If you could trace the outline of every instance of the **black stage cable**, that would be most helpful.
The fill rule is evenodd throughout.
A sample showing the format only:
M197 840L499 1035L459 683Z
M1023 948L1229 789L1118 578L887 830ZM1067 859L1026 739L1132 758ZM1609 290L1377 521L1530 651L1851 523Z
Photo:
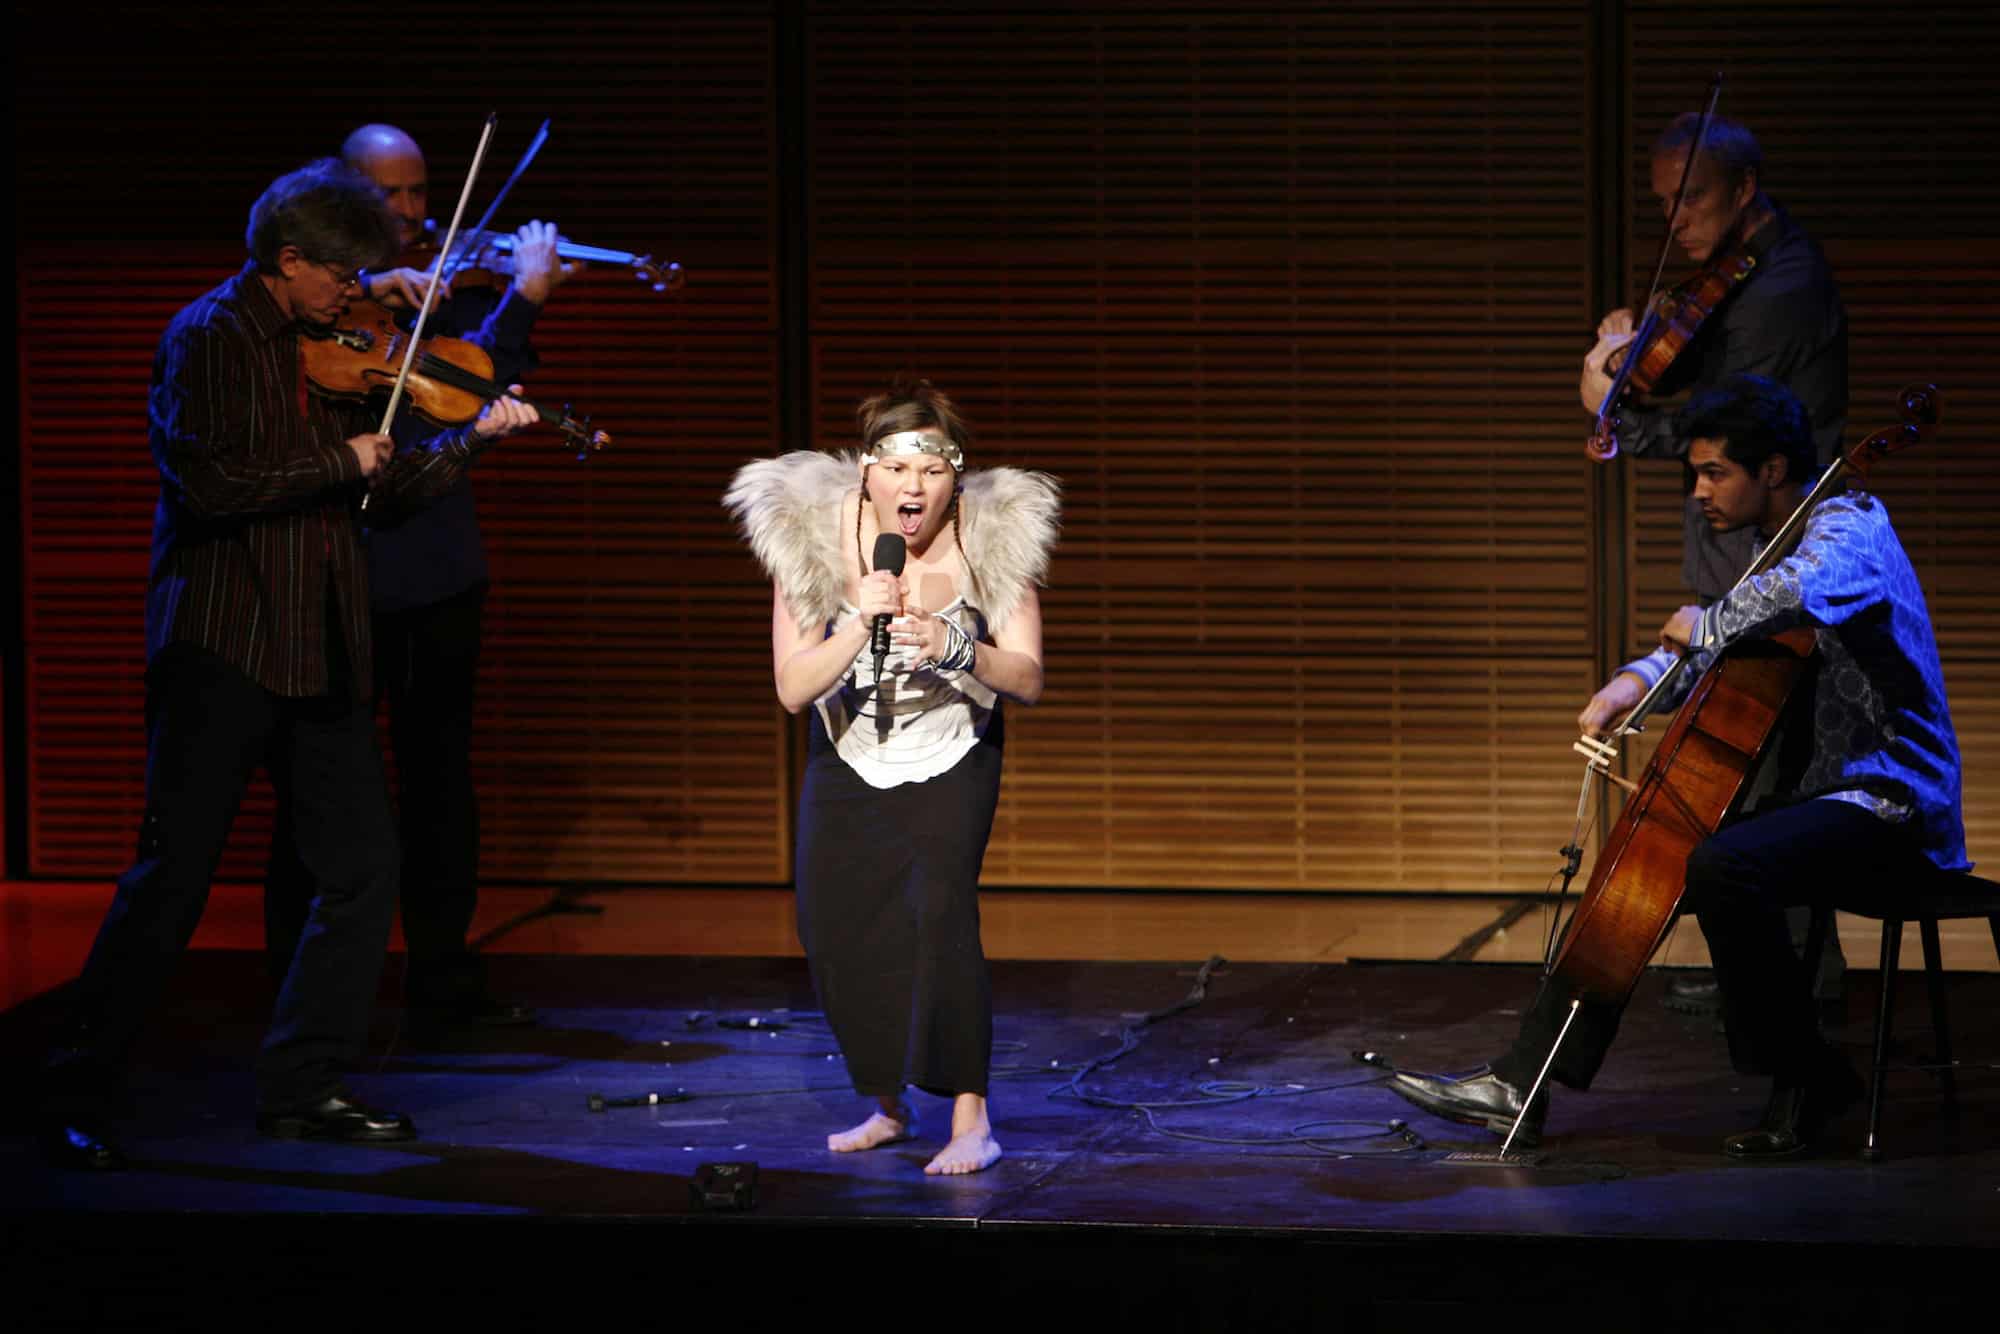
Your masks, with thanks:
M1171 1005L1147 1014L1121 1029L1118 1048L1076 1066L1002 1066L990 1071L997 1078L1045 1077L1051 1070L1068 1071L1070 1077L1047 1093L1050 1098L1069 1096L1094 1107L1138 1112L1162 1136L1199 1142L1257 1147L1294 1146L1345 1157L1383 1157L1429 1147L1405 1122L1319 1119L1298 1123L1280 1137L1225 1137L1173 1129L1159 1124L1157 1112L1177 1108L1226 1106L1260 1097L1290 1097L1380 1083L1388 1073L1368 1079L1312 1085L1260 1085L1227 1080L1207 1081L1197 1087L1195 1098L1163 1101L1139 1101L1110 1098L1084 1088L1081 1080L1137 1049L1147 1028L1204 1002L1212 975L1227 962L1221 955L1212 955L1199 967L1188 995ZM590 1094L589 1109L691 1102L698 1099L778 1096L845 1090L848 1084L834 1084L704 1093L676 1087L670 1094L648 1092L620 1095ZM764 1031L780 1037L793 1021L825 1020L816 1012L788 1012L784 1021L748 1015L717 1019L717 1026L740 1031ZM1385 1151L1348 1146L1392 1136L1401 1137L1402 1145ZM995 1050L1026 1050L1025 1042L995 1043ZM1333 1127L1359 1127L1346 1133L1334 1133ZM798 1036L820 1036L816 1031Z
M802 1011L777 1011L781 1018L766 1017L763 1013L719 1016L712 1021L718 1029L764 1033L776 1038L796 1038L810 1040L824 1040L834 1035L822 1012ZM992 1043L993 1052L1021 1053L1027 1051L1028 1043L1014 1040L997 1040ZM1047 1073L1042 1067L994 1067L988 1073ZM788 1052L799 1057L829 1057L839 1053L820 1050ZM688 1020L686 1027L695 1030L706 1014ZM752 1053L752 1048L729 1048L739 1054Z
M1472 961L1485 946L1497 935L1543 905L1550 891L1546 886L1542 895L1525 897L1514 900L1493 920L1464 937L1436 960L1444 963Z
M583 902L582 897L595 891L585 887L567 886L553 892L547 900L500 923L468 942L467 950L476 954L487 945L522 926L545 917L564 915L602 915L605 911L604 905Z
M1076 1067L1067 1080L1048 1091L1048 1098L1068 1097L1098 1108L1135 1111L1145 1118L1150 1128L1163 1136L1200 1142L1261 1147L1294 1146L1347 1157L1385 1157L1428 1147L1401 1119L1382 1121L1323 1119L1301 1122L1279 1137L1224 1137L1177 1130L1159 1124L1158 1111L1182 1108L1229 1106L1256 1098L1291 1097L1380 1083L1390 1076L1386 1073L1366 1079L1313 1085L1263 1085L1227 1080L1208 1081L1196 1086L1196 1098L1155 1101L1119 1099L1091 1092L1081 1084L1086 1077L1136 1050L1149 1027L1193 1008L1206 999L1209 981L1216 969L1227 964L1222 955L1212 955L1199 968L1189 994L1176 1004L1150 1013L1120 1030L1118 1048ZM1385 1151L1348 1148L1350 1143L1396 1136L1403 1144ZM1334 1134L1324 1128L1338 1126L1366 1128L1352 1133Z

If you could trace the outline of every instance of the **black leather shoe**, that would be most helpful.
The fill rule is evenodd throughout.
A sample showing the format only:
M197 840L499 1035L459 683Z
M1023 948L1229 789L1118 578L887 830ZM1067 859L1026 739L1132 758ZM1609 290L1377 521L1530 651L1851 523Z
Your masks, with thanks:
M1865 1086L1842 1055L1830 1051L1816 1073L1805 1082L1776 1082L1758 1127L1725 1138L1723 1146L1725 1156L1741 1160L1766 1160L1793 1157L1809 1151L1827 1124L1863 1096Z
M51 1120L37 1127L37 1141L44 1158L54 1166L79 1171L121 1171L128 1166L128 1159L109 1137L89 1126L73 1121Z
M287 1139L318 1139L351 1142L388 1142L415 1139L417 1133L410 1119L403 1114L371 1108L342 1093L336 1093L307 1106L282 1112L260 1112L256 1121L258 1132L269 1137Z
M1667 983L1662 1002L1665 1007L1676 1012L1711 1017L1720 1015L1722 1007L1720 985L1714 973L1707 969L1678 971Z
M1481 1126L1503 1137L1511 1131L1525 1104L1525 1093L1490 1072L1458 1081L1404 1073L1396 1074L1387 1085L1392 1091L1427 1112L1453 1121ZM1545 1091L1530 1109L1513 1141L1516 1146L1534 1147L1539 1141L1549 1099Z

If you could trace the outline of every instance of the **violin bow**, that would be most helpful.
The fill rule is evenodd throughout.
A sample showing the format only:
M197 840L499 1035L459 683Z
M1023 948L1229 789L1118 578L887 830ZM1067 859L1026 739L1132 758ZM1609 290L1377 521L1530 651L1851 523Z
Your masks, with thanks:
M488 225L514 185L523 175L549 137L550 119L545 119L511 172L479 220L467 233L469 241L486 235ZM440 253L438 264L441 269L450 253L449 246ZM464 261L453 263L454 272L463 265Z
M1713 76L1708 98L1684 163L1674 202L1656 261L1647 299L1648 307L1658 292L1673 240L1673 226L1683 206L1695 162L1705 147L1707 130L1713 118L1722 87L1722 73L1718 70Z
M404 357L378 432L387 435L397 409L430 313L433 309L443 272L442 256L449 253L489 143L497 125L497 112L490 112L486 120L440 253L440 261L433 269L413 330L406 346Z

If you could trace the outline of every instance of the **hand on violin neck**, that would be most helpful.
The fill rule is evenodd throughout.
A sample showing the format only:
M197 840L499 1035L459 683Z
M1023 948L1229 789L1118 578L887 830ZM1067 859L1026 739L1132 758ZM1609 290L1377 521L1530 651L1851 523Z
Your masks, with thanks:
M1616 355L1633 341L1635 335L1629 331L1605 333L1601 324L1598 338L1584 359L1579 387L1580 400L1586 413L1595 415L1610 392L1615 379Z
M370 433L350 437L344 444L354 453L363 478L373 478L387 463L393 454L395 446L393 440L387 434Z
M1630 334L1636 330L1636 322L1632 309L1625 307L1620 307L1608 312L1600 321L1596 329L1596 336L1600 339L1619 334Z
M572 267L563 262L558 253L558 230L555 224L535 220L518 230L514 235L512 257L515 292L539 306L545 303L549 295L569 277Z
M523 388L519 383L508 386L508 395L489 402L481 413L473 428L474 437L486 441L493 441L518 433L539 420L539 414L535 408L520 398Z
M390 309L417 309L422 305L430 280L429 272L421 269L400 267L367 274L364 283L364 296ZM440 281L438 300L442 302L450 296L450 282L448 278Z

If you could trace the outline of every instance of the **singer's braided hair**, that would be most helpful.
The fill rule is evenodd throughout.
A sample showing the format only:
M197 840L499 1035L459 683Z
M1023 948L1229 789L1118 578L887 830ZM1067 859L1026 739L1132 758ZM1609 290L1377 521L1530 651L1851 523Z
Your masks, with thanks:
M900 377L886 391L862 400L855 412L861 443L866 449L887 436L905 431L934 428L942 431L964 451L970 446L971 432L951 399L925 379L909 381ZM967 574L977 589L977 577L966 554L960 532L960 495L963 484L956 484L946 518ZM864 576L871 570L862 546L863 512L866 502L866 464L856 509L855 544L858 565Z

